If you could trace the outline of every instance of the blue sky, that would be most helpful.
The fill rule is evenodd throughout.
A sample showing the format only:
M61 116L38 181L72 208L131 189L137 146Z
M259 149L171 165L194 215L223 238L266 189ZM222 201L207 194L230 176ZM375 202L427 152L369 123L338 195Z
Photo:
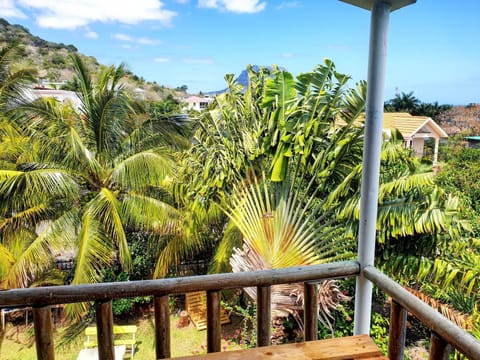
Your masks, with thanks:
M0 15L9 21L26 27L34 34L47 40L75 45L81 52L95 57L103 64L117 64L124 61L134 73L148 80L174 87L186 84L190 92L217 90L225 87L223 78L226 73L238 74L249 64L267 65L276 64L284 67L295 75L311 70L325 58L333 59L339 72L350 74L355 82L367 78L368 43L370 15L368 11L334 0L134 0L0 0ZM393 12L390 18L386 98L392 98L396 92L411 92L422 101L457 104L480 103L480 0L418 0L416 4Z

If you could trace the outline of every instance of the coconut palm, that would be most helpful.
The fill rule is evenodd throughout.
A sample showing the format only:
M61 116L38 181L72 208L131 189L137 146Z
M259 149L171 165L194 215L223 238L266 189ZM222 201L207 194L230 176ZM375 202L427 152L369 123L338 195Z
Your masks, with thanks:
M17 170L0 170L0 192L2 199L2 235L11 237L11 241L24 244L16 256L12 256L2 274L2 287L28 286L36 275L48 269L55 254L66 249L73 249L75 256L75 272L72 283L76 284L95 282L101 279L103 269L110 266L116 258L127 272L131 266L131 259L125 233L130 230L143 230L157 234L170 233L175 230L179 213L165 201L164 187L173 165L169 150L159 142L148 121L137 115L135 107L120 83L125 71L124 66L110 67L101 72L96 81L78 56L73 56L75 71L81 90L78 94L81 101L80 110L73 109L68 105L59 104L52 99L42 99L32 103L24 103L17 110L17 120L26 134L38 144L30 162L17 164Z

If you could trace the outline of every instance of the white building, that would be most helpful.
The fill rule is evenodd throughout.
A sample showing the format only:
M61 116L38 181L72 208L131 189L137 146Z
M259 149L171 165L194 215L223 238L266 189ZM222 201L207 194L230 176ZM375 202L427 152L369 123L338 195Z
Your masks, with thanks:
M58 101L64 103L70 102L72 106L76 109L80 108L82 103L80 99L75 92L72 91L43 88L36 88L32 89L29 89L24 92L26 98L33 101L42 97L47 98L54 98Z
M187 110L192 110L201 111L207 108L211 102L215 99L209 97L205 97L195 96L193 95L188 97L183 100L187 105Z

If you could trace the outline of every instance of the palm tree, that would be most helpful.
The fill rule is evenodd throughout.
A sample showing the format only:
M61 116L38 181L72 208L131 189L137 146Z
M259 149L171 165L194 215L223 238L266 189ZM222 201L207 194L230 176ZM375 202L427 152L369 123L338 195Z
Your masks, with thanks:
M155 132L150 131L153 123L137 115L134 105L127 95L120 82L125 72L124 66L110 67L100 73L96 82L78 56L73 56L75 71L81 90L78 94L82 105L77 112L68 105L60 105L52 99L40 100L33 103L25 103L17 109L19 123L26 134L40 145L35 147L32 162L17 164L17 170L0 170L0 192L2 199L2 234L17 242L24 238L25 245L19 255L10 259L1 279L3 287L29 286L35 275L50 267L53 255L65 248L73 248L75 253L75 272L72 284L96 282L101 279L103 269L109 266L116 258L127 272L131 266L131 259L125 233L131 230L142 230L157 234L172 233L175 229L179 215L175 208L166 202L164 187L173 167L173 162L167 147L162 145ZM42 220L44 224L43 229L38 225Z
M254 178L250 184L238 183L230 200L224 200L224 211L232 222L242 234L242 246L234 248L229 260L233 272L275 269L295 266L321 264L353 256L348 250L352 247L349 241L339 242L334 238L340 238L341 230L322 209L324 202L315 202L315 191L289 177L281 184L267 181L264 176L261 180ZM278 319L293 315L300 327L304 325L300 313L303 309L303 284L286 284L272 287L272 320L276 323ZM325 281L320 284L319 297L319 318L326 326L331 327L330 319L332 310L341 302L350 299L339 290L335 281ZM256 299L256 288L246 288L245 290L255 302ZM303 196L303 192L311 192L311 196Z
M0 165L3 170L0 176L2 182L8 174L14 173L19 162L26 161L30 159L28 150L31 145L30 139L24 134L20 128L12 119L14 113L12 109L18 103L25 101L25 91L35 78L35 71L32 69L23 69L16 71L12 71L13 62L21 50L17 45L12 44L4 47L0 50L0 135L1 139L0 146ZM21 254L26 246L28 246L29 241L24 242L22 239L14 239L13 233L5 230L9 225L9 223L18 222L22 216L29 217L35 216L35 209L28 213L22 212L17 212L9 217L5 215L5 206L2 195L2 202L0 220L0 284L3 285L3 281L10 267ZM24 238L30 235L19 229L19 235L21 232ZM41 209L36 209L41 212Z
M453 106L444 104L445 105L439 105L438 102L430 103L423 103L422 101L412 113L412 115L417 115L426 116L430 117L435 120L440 114L452 108L452 107Z
M397 112L407 112L411 114L415 114L420 104L420 100L415 97L412 92L406 93L402 92L401 94L396 94L394 98L386 102L385 107L386 111Z

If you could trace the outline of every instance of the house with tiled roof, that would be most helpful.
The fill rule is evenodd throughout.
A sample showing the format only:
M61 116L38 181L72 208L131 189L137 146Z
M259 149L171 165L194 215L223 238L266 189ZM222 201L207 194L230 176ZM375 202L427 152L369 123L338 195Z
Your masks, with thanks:
M438 160L438 147L441 138L448 138L447 133L433 120L429 117L423 116L414 116L407 113L384 113L383 124L383 131L388 134L390 129L397 129L402 134L406 147L413 149L416 155L420 158L423 156L425 143L425 139L434 139L435 143L433 161L434 165Z
M433 158L433 163L436 164L438 160L438 150L440 139L448 138L448 135L432 118L424 116L413 116L408 113L398 112L384 112L382 127L384 136L387 141L391 136L393 128L394 129L398 130L402 136L406 147L414 150L417 157L421 159L424 154L425 140L428 139L434 139L435 142ZM344 126L345 122L339 118L335 120L336 126ZM364 114L356 121L357 125L365 121L365 114Z

